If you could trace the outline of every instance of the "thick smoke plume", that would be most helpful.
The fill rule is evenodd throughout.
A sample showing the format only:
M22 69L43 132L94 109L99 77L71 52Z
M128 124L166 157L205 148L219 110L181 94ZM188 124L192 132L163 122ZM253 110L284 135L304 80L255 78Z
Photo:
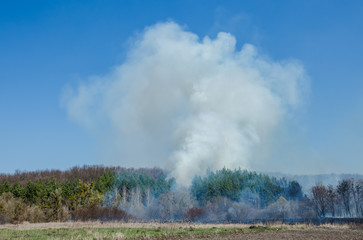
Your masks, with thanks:
M132 166L165 166L180 184L189 185L194 175L203 175L207 169L215 170L223 167L232 168L249 168L253 153L252 149L264 144L273 131L293 109L300 105L306 78L303 66L296 61L275 62L259 54L254 46L245 43L240 51L236 49L236 40L231 34L220 32L214 40L206 36L202 39L172 21L148 27L133 41L123 64L115 68L109 75L102 77L95 77L75 90L67 93L65 101L69 115L75 120L96 132L107 132L108 139L112 139L113 145L121 164Z

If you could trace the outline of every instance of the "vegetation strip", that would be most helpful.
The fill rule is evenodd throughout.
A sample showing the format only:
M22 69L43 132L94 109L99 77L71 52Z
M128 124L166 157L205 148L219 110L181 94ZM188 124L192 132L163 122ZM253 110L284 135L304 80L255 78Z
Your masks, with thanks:
M269 231L276 231L284 229L283 227L254 226L256 227L232 228L219 228L215 227L209 228L195 228L191 227L169 228L92 228L70 228L48 229L17 230L11 229L4 229L0 230L0 239L24 239L22 238L31 239L78 239L109 238L114 239L121 238L148 237L183 235L201 236L205 237L211 235L226 235L235 233Z
M84 166L83 168L75 167L65 171L49 170L51 171L18 172L14 174L0 174L0 224L10 223L15 224L24 222L37 223L41 222L94 221L115 221L172 222L249 223L279 221L286 223L343 223L350 222L361 223L363 218L363 179L349 179L343 180L335 187L318 184L310 189L310 194L303 194L301 185L296 181L289 181L284 178L276 178L250 171L238 169L232 170L224 168L220 170L209 172L206 176L194 178L189 188L178 187L173 178L168 178L168 173L158 168L127 169L118 167Z

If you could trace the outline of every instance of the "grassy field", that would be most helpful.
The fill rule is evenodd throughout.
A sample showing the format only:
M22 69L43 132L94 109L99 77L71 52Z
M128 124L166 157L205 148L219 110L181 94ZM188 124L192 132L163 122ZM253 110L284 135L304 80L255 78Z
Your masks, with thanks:
M149 228L69 228L47 229L17 230L10 229L0 230L0 238L3 239L114 239L143 238L149 238L178 237L182 238L197 237L203 237L234 234L246 231L260 231L267 230L267 227L259 227L252 230L240 228L183 228L179 229L163 228L155 228L157 229Z
M0 239L275 239L292 239L363 239L363 229L359 227L352 228L351 226L343 225L326 225L322 226L294 225L293 226L277 224L271 225L252 225L226 224L195 224L173 223L169 224L149 223L104 223L96 222L78 223L51 223L37 224L3 225L0 226Z

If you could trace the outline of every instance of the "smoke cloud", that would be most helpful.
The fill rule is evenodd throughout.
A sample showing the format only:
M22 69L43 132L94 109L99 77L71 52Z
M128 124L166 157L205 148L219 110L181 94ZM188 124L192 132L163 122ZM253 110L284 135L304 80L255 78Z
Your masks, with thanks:
M189 185L194 175L204 175L207 169L214 170L222 168L248 168L253 158L253 149L257 146L265 144L275 128L283 122L286 117L301 105L307 78L303 67L298 61L292 60L276 62L258 53L254 45L244 44L240 51L236 49L236 40L230 33L220 32L214 40L206 36L202 39L172 21L157 24L147 28L132 42L125 61L106 76L90 78L88 82L83 84L64 95L66 107L71 118L89 129L110 140L119 159L119 164L134 166L160 166L168 169L172 177L184 185Z

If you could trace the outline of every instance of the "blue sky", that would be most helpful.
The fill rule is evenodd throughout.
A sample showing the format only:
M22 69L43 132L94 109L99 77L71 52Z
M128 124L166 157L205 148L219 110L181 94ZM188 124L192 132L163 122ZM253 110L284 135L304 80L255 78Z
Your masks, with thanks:
M237 38L237 48L246 43L254 44L261 52L276 60L298 59L304 66L311 80L311 91L303 110L299 112L297 119L284 142L295 150L285 154L281 152L270 158L281 158L281 167L272 170L292 171L284 166L294 162L301 162L295 167L306 166L300 173L334 172L363 173L363 67L363 2L357 1L157 1L13 1L0 2L0 152L1 172L13 172L17 169L30 170L53 168L65 169L75 165L104 163L101 146L86 130L70 120L65 109L61 105L61 96L66 86L74 86L92 76L108 74L113 67L124 61L128 43L147 26L163 21L172 20L201 37L207 35L214 38L219 31L229 32Z

